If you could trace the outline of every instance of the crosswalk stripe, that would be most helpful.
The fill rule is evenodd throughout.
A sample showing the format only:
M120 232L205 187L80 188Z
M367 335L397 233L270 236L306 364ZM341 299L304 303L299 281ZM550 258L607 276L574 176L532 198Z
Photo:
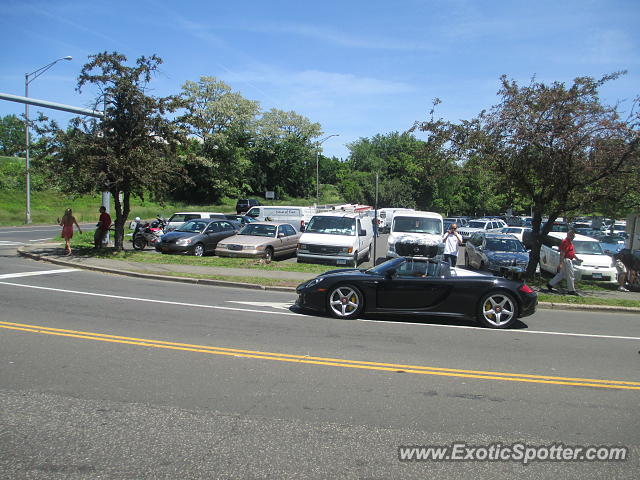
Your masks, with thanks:
M44 275L61 273L65 273L69 272L78 271L78 269L70 268L66 269L62 269L41 271L29 272L16 273L10 274L4 274L0 275L0 280L12 278L16 278L23 277Z

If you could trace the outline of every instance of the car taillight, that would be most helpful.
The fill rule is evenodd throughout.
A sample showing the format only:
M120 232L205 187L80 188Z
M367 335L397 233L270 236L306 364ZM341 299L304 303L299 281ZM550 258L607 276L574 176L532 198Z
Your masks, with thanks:
M518 288L518 290L526 294L530 294L534 292L533 291L527 284L524 284Z

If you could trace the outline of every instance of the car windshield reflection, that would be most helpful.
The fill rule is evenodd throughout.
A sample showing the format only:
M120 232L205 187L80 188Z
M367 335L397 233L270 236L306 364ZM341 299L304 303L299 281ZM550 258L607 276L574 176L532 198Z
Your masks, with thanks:
M277 227L273 225L265 225L247 224L239 233L239 235L255 236L268 237L275 237L276 235Z
M505 252L522 253L526 252L526 251L522 243L516 240L508 239L488 239L486 244L487 250L499 252Z
M174 231L180 232L197 233L201 233L207 227L208 223L191 221L182 225Z

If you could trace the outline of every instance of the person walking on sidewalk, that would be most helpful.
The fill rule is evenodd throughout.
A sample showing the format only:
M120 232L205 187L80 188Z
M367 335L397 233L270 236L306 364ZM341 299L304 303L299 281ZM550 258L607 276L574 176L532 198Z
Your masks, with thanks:
M575 231L569 230L566 237L561 243L560 248L559 246L560 257L557 274L546 284L549 291L553 292L555 287L562 279L566 279L568 291L567 294L570 295L579 296L575 289L575 274L573 266L574 262L580 263L583 261L576 257L573 241L575 237Z
M460 244L462 246L462 238L458 232L457 234L457 224L454 223L450 225L449 230L445 233L443 237L444 247L444 261L448 262L451 267L455 267L457 262L457 258Z
M106 207L102 206L99 208L100 214L99 220L96 226L96 230L94 234L94 248L97 249L101 248L104 240L108 232L112 222L110 215L106 211Z
M82 232L75 218L72 214L72 208L67 208L62 218L58 220L59 225L62 226L62 230L61 235L65 242L65 247L66 255L71 255L70 241L73 236L73 229L74 223L78 229L78 233L83 233Z

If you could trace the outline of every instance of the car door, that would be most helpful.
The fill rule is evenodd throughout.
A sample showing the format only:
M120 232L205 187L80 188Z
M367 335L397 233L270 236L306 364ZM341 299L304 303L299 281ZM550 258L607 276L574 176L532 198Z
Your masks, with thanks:
M377 287L376 303L378 308L398 311L402 310L413 311L427 309L441 302L445 298L450 287L442 278L431 276L423 276L424 268L420 263L425 264L425 262L406 261L392 276L380 280Z
M295 251L297 247L297 240L299 236L295 230L290 224L285 224L280 226L281 231L286 235L282 239L283 243L282 248L282 255L289 254Z
M220 239L220 235L221 231L220 222L211 222L207 227L203 233L203 241L206 252L211 252L215 250L217 244Z
M477 250L478 246L481 242L480 234L476 233L472 235L467 243L466 249L467 249L468 266L475 268L477 268L476 265L479 265L478 252Z
M560 255L559 250L554 250L553 246L558 247L561 242L562 241L548 235L543 239L543 244L541 245L540 256L540 269L553 274L556 273L559 265Z

